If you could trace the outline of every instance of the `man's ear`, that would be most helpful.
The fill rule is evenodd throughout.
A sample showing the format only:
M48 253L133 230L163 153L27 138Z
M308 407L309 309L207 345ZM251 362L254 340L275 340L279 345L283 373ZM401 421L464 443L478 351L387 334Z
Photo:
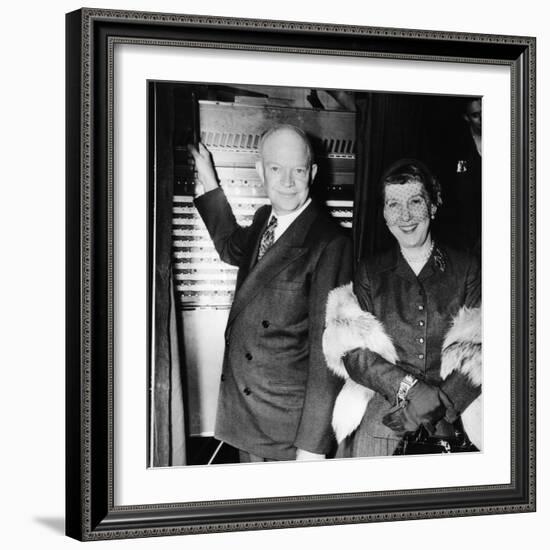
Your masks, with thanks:
M318 166L317 164L313 164L312 163L310 172L311 174L311 182L312 184L316 176L318 170Z
M263 183L265 183L264 170L263 163L261 159L258 159L255 164L255 167L260 179Z

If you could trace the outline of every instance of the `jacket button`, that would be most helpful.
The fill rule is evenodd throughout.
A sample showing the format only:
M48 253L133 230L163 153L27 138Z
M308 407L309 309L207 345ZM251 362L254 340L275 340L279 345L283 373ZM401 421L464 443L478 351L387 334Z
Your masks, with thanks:
M420 310L420 311L424 310L424 306L422 305L418 305L418 310Z
M253 357L251 353L246 353L245 358L246 356L246 359L250 361L250 359L251 361Z
M420 337L418 340L419 343L423 344L424 342L424 338Z
M418 358L422 360L423 358L424 360L424 356L423 354L419 354L418 357Z
M246 387L243 389L243 393L248 396L249 394L250 396L251 392L250 388Z
M420 327L424 326L425 322L424 324L424 321L420 320L418 324L420 325L418 326L422 326Z
M262 323L262 325L264 328L268 328L270 325L269 321L265 320L263 320Z

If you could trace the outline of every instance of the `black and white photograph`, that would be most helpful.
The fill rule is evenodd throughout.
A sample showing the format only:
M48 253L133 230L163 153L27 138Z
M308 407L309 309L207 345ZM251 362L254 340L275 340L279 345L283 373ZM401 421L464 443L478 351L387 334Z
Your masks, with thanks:
M503 36L422 30L84 8L67 14L67 238L66 533L79 540L185 535L529 512L535 510L535 208L535 38L528 36Z
M550 304L550 217L545 211L550 202L550 101L550 30L545 3L416 0L315 2L238 0L106 0L30 2L3 5L2 58L2 318L2 547L8 550L73 550L79 548L122 550L377 550L396 546L405 550L536 549L547 539L550 514L549 427L550 346L545 345Z
M482 97L274 86L149 80L147 84L148 172L148 426L147 467L159 467L361 458L405 455L483 452L482 353Z

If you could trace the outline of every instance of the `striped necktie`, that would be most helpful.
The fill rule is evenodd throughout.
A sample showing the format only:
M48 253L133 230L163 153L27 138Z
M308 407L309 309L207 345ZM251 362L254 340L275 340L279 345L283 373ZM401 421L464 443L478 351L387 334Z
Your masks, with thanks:
M265 231L262 236L258 252L258 261L264 256L267 251L274 243L275 229L277 226L277 218L274 216L272 216L269 222Z

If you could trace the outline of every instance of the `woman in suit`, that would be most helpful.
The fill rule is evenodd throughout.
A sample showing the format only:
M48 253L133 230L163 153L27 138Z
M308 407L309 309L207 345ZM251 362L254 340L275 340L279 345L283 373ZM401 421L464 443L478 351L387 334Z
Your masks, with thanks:
M353 284L332 291L327 304L327 321L323 344L329 368L347 380L335 404L333 424L340 445L338 456L374 456L409 453L458 451L472 449L462 429L460 417L462 412L471 439L480 447L481 341L481 283L479 262L475 257L453 250L436 241L431 233L431 224L441 203L440 187L430 170L418 160L403 159L391 166L382 178L382 195L385 223L395 239L394 247L384 253L362 261L358 267Z

